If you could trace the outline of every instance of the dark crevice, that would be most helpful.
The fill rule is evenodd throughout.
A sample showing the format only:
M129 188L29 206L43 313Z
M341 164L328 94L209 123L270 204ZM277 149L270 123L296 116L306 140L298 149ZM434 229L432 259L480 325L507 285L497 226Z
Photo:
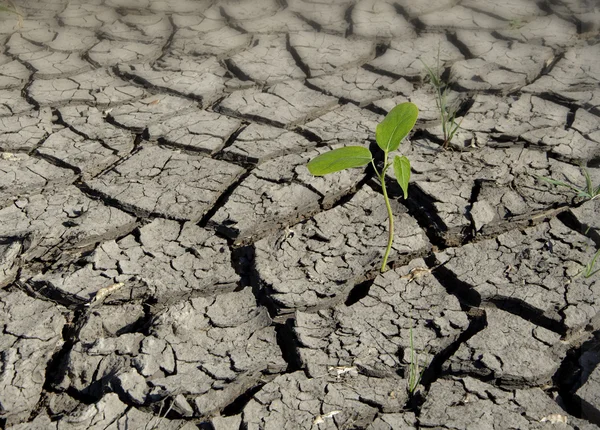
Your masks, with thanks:
M40 296L57 304L59 304L73 311L81 310L88 302L74 295L65 292L52 286L52 285L44 281L17 281L17 286L22 290L27 292L31 295L39 298Z
M171 32L168 38L165 43L162 47L161 52L162 50L162 54L157 58L156 62L162 61L164 57L168 55L171 50L171 46L175 35L177 31L177 28L171 15L167 15L167 20L168 18L171 28Z
M124 125L120 123L111 115L107 114L104 119L107 123L115 127L126 130L131 131L138 135L142 136L142 139L147 140L148 136L148 132L147 127L129 127Z
M375 50L375 58L376 58L380 57L386 53L390 45L389 43L381 43L381 42L377 44Z
M151 336L149 331L152 322L156 316L152 313L155 312L155 307L158 303L156 299L151 297L146 300L142 303L142 307L145 314L139 318L135 321L131 323L124 326L115 332L115 336L121 336L122 334L133 333L141 333L147 336Z
M34 77L37 69L28 63L21 60L15 55L7 53L4 54L16 61L23 65L30 73L27 83L23 87L21 91L21 95L30 105L34 106L34 111L40 111L40 105L30 94L29 90L31 86L34 82Z
M243 34L247 34L248 32L237 24L232 18L232 17L227 14L224 7L220 6L219 9L220 14L225 20L228 26L239 32Z
M579 418L587 419L600 427L600 411L597 405L593 406L588 404L575 395L576 391L586 383L589 377L589 373L596 367L600 365L600 332L596 331L588 340L581 344L576 346L568 351L559 368L552 378L553 383L556 388L559 403L569 414Z
M87 312L82 307L73 313L63 328L62 336L64 343L60 349L54 353L47 366L46 371L46 379L43 386L44 391L48 392L52 392L56 391L54 387L59 381L60 376L65 374L66 370L64 366L68 356L75 344L79 339L79 334L81 330L88 318ZM87 404L91 404L99 400L94 396L87 395L79 392L73 388L69 388L66 393L81 403Z
M563 59L565 53L561 52L556 55L552 58L552 61L547 64L544 64L544 66L537 76L532 79L529 83L533 83L534 82L541 77L549 73L560 60Z
M438 261L434 254L425 259L428 266L436 269L431 271L436 279L446 290L450 294L458 298L462 306L466 306L466 309L471 308L479 308L482 302L481 295L474 289L472 285L461 280L457 276L454 272L448 269L445 265Z
M203 106L203 97L199 95L174 90L165 86L163 87L156 86L147 80L135 74L120 70L119 70L118 66L113 66L113 73L120 78L138 85L149 90L173 95L190 99L197 102L201 106ZM115 124L122 128L128 128L119 124ZM178 115L175 111L171 116Z
M237 415L241 413L245 407L255 394L259 392L265 384L264 383L260 383L252 387L247 390L239 396L232 402L223 408L220 415L225 417Z
M597 156L592 158L587 161L587 167L594 168L599 168L600 166L600 156Z
M218 159L224 159L224 153L223 151L233 145L239 135L248 127L248 123L242 123L234 132L230 134L223 145L220 150L213 155L213 158Z
M512 43L513 42L520 42L519 38L511 37L505 34L501 34L497 31L493 31L489 34L492 36L496 39Z
M457 230L448 232L448 228L438 214L433 200L416 185L410 182L408 193L410 197L405 203L409 214L416 220L419 226L423 229L432 245L437 249L444 249L449 246L456 246L462 244L467 236L466 232Z
M415 29L417 36L419 36L427 30L427 25L422 22L418 17L411 17L408 21Z
M508 297L496 296L496 297L485 299L483 304L484 308L488 304L496 308L519 317L536 325L547 329L563 336L567 333L566 327L560 322L545 315L543 311L534 307L523 301L512 297Z
M357 191L367 184L371 179L370 171L368 170L373 168L370 166L366 170L365 174L355 185L348 189L341 191L337 196L333 197L330 195L324 195L309 184L301 184L322 197L319 203L323 211L324 210L329 210L345 204L353 198ZM325 202L326 198L328 202Z
M247 177L251 174L250 169L239 176L239 178L235 181L223 192L212 206L202 217L198 223L199 226L205 228L209 225L209 221L216 213L228 200L231 195L234 191L241 183L245 181Z
M82 174L81 169L76 166L70 164L58 158L48 154L44 154L40 152L36 148L35 155L36 157L44 160L51 164L61 168L70 170L78 176Z
M104 148L111 151L115 155L120 155L118 150L111 147L104 142L104 140L100 139L93 138L82 132L73 126L65 122L60 111L55 109L51 112L57 119L53 122L57 124L61 125L67 128L75 134L87 140L91 140L97 142Z
M260 281L260 279L253 262L250 276L252 291L259 305L264 306L273 320L277 323L281 323L286 320L289 316L279 314L285 313L289 314L291 311L285 308L283 312L273 298L275 293L271 287Z
M171 149L179 150L180 152L195 155L200 155L206 157L211 157L211 151L206 148L200 148L195 146L168 140L160 136L156 141L160 146ZM145 136L146 141L148 136Z
M135 218L137 218L141 216L146 217L156 216L156 215L140 209L126 203L121 202L111 196L91 188L84 182L80 183L74 184L80 191L92 199L101 201L103 204L114 207L130 215Z
M561 106L567 108L571 111L576 112L581 106L575 102L564 98L559 95L552 93L542 92L544 93L536 93L535 96L541 99Z
M101 63L97 62L91 58L89 52L93 49L94 45L81 54L81 58L85 61L86 61L91 65L94 70L97 70L103 68L103 66ZM103 41L103 39L99 37L98 39Z
M284 360L288 365L285 372L290 373L298 371L302 369L302 365L298 349L299 342L293 328L294 326L294 320L291 318L287 318L284 322L275 324L277 342L280 348Z
M34 106L34 110L38 111L40 110L40 106L38 102L30 95L29 90L34 81L33 78L33 73L30 77L29 81L25 84L21 92L21 96L30 104Z
M275 324L281 324L285 323L287 316L278 317L279 313L279 309L272 298L272 289L265 285L260 281L260 277L256 269L255 262L255 250L254 245L248 245L237 248L233 248L232 255L233 266L236 272L241 277L241 288L250 287L254 295L259 306L264 306L268 311L270 316L275 322Z
M303 21L313 28L316 32L321 32L322 30L322 26L318 23L315 21L311 20L300 13L295 11L294 15L299 19Z
M442 286L446 289L448 293L457 297L462 305L472 308L482 308L491 307L499 309L519 317L536 325L547 329L563 336L566 334L566 329L562 323L545 315L543 311L533 307L521 300L510 297L504 297L500 295L490 298L483 299L474 286L459 279L455 273L438 262L436 256L431 256L427 263L432 267L436 269L431 272Z
M496 20L508 22L507 19L501 16L488 11L471 6L462 6L473 11L490 17Z
M347 38L353 34L353 28L352 13L354 9L355 5L351 4L346 11L344 15L345 19L348 24L348 26L345 33L345 38Z
M535 2L535 3L537 7L548 15L552 15L554 12L551 7L548 0L539 0Z
M367 280L354 286L350 292L344 304L347 306L351 306L353 305L362 299L367 296L374 282L374 279L370 280Z
M298 68L300 68L305 75L309 78L311 77L311 71L307 64L304 63L296 49L291 45L290 36L291 35L287 34L286 39L286 48L292 57L296 64Z
M463 237L463 242L469 242L474 238L477 231L477 227L474 219L472 213L473 206L478 200L483 184L485 180L476 179L474 182L470 197L466 207L465 208L465 217L470 221L471 225L469 229L466 229L464 239Z
M240 288L253 287L253 279L251 275L252 269L254 262L254 248L252 245L248 245L232 249L231 256L232 266L240 278Z
M363 107L363 108L376 114L384 116L387 115L388 111L372 103L371 103L367 105ZM366 69L375 73L376 73L384 75L387 74L383 71L376 70L372 69L368 66L362 66Z
M557 215L557 218L564 224L571 229L580 233L591 239L595 243L596 247L600 249L600 231L589 225L581 223L573 214L570 210L566 210Z
M392 4L397 14L402 16L407 22L411 22L412 18L406 9L400 4L396 2ZM417 30L422 30L419 28L417 28Z
M456 110L455 118L456 117L458 118L466 116L475 103L475 97L471 95L467 95L467 96L468 97L459 99L459 104Z
M539 152L547 153L546 154L548 158L569 164L579 167L579 166L588 164L586 160L578 159L574 159L566 157L559 153L554 152L551 147L545 146L537 145L533 147L526 146L526 148L536 149ZM580 205L582 202L577 203L578 197L574 192L570 203L566 204L554 205L554 207L567 206L567 205L572 207ZM570 185L580 186L584 184L582 184L573 183Z
M51 134L50 133L46 133L32 148L17 148L15 149L2 146L2 142L0 142L0 151L4 151L12 153L24 153L28 155L30 155L35 152L38 148L42 146L45 141L49 138Z
M335 97L331 92L327 91L327 90L315 85L309 81L305 81L304 84L306 87L312 90L320 93L326 95ZM342 101L340 97L339 100L338 104L343 104L348 103Z
M215 112L220 113L233 118L237 118L246 121L252 121L257 123L271 126L283 129L287 129L287 125L278 121L270 119L265 118L258 115L250 114L241 114L237 111L233 109L225 107L221 105L215 104L213 108Z
M584 21L580 19L574 15L570 15L564 19L569 21L574 22L577 28L578 34L582 34L590 32L597 32L597 21L593 20ZM590 12L592 15L593 13L591 10ZM597 35L596 38L597 41Z
M368 71L375 73L379 75L390 77L394 79L403 79L409 82L413 83L417 83L421 82L421 78L418 76L406 76L400 73L395 73L388 70L384 70L374 66L368 63L365 63L360 67ZM388 113L382 109L375 106L371 103L371 104L366 107L373 106L373 107L381 112Z
M307 129L299 127L295 127L292 131L298 134L299 134L307 140L311 142L316 143L318 147L327 145L327 143L323 142L319 136L313 132Z
M457 339L451 344L435 355L426 369L424 370L421 382L427 389L436 381L442 377L451 374L443 369L444 364L454 355L463 344L487 327L487 321L485 311L473 308L467 311L467 315L469 319L469 325L465 331L461 333ZM469 375L481 379L483 378L474 375Z
M245 82L248 81L253 82L252 78L244 72L230 59L225 59L223 63L227 71L236 78L240 80Z
M470 59L474 58L474 56L466 45L458 39L456 33L450 33L450 32L446 34L447 40L455 46L464 57L466 59Z

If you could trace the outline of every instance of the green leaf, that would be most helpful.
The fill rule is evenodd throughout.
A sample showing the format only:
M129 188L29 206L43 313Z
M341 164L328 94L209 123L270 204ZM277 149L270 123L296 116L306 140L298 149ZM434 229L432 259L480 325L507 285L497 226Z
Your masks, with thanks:
M395 156L393 165L395 174L397 181L402 189L404 194L404 199L406 200L408 196L408 186L411 172L410 167L410 162L407 157L403 156Z
M346 146L348 147L339 148L320 155L310 161L307 165L309 172L316 176L320 176L350 168L363 166L371 162L372 158L371 152L367 148L359 146Z
M15 10L6 6L0 5L0 12L8 12L16 14L18 14L19 13Z
M402 140L407 136L414 126L418 116L418 109L415 104L408 102L397 105L389 112L381 123L379 123L376 129L376 140L379 147L386 152L394 151L398 148Z

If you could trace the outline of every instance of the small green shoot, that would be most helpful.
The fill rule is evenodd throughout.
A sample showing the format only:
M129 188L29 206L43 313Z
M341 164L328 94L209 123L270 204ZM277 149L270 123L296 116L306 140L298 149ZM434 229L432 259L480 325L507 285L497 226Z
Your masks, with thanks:
M569 183L541 176L536 175L537 179L544 181L553 185L565 187L570 189L576 193L578 197L581 197L587 200L593 200L599 196L600 196L600 185L594 187L589 173L586 168L582 164L581 169L583 174L586 180L586 186L581 188Z
M15 14L19 14L18 13L16 10L4 5L1 5L0 3L0 12L7 12Z
M413 330L411 325L410 332L410 350L411 358L409 367L407 387L409 394L413 395L421 381L425 368L421 369L418 362L418 356L416 356L414 348L413 334Z
M600 255L600 248L594 255L592 259L588 262L588 264L584 266L583 271L582 269L581 274L585 279L589 278L599 272L600 272L600 268L595 268L597 259Z
M320 155L310 161L306 166L312 175L321 176L350 168L364 166L371 163L380 182L388 214L389 226L388 244L385 252L380 271L384 272L387 268L387 262L393 242L394 228L393 214L390 204L385 182L385 174L388 168L392 165L397 180L403 192L405 200L408 196L408 185L410 177L410 163L407 157L395 156L393 162L388 161L389 153L396 150L404 138L408 135L415 125L418 115L418 107L412 103L402 103L393 108L376 128L376 143L384 153L384 162L381 173L377 168L370 150L360 146L351 146L339 148Z
M449 105L448 101L449 91L449 86L442 79L442 71L440 63L440 50L438 45L437 64L435 70L421 60L427 72L431 83L435 90L436 100L436 105L440 116L443 135L443 148L446 149L460 127L461 122L457 123L456 118L458 106L454 105Z
M525 24L523 21L517 18L518 19L513 19L509 21L509 26L511 30L516 30L522 28Z
M4 13L5 12L17 15L18 17L19 23L19 27L22 27L23 23L23 17L16 7L12 2L13 1L8 1L8 5L0 3L0 13Z

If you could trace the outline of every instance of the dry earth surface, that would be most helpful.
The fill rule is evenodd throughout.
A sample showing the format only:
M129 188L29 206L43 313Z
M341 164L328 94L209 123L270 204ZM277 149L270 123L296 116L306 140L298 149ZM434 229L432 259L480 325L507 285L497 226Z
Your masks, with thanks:
M13 0L19 14L0 12L0 427L14 430L237 429L595 429L600 425L600 273L585 278L581 272L600 247L600 198L590 201L538 179L543 176L584 186L583 164L597 186L600 182L600 5L592 0L220 0ZM313 178L304 165L319 153L348 144L375 147L374 128L394 105L408 100L418 104L421 114L413 134L399 149L413 161L409 197L405 201L389 177L397 229L388 272L377 271L387 239L387 220L380 188L370 167ZM462 126L447 150L443 149L435 97L423 64L434 65L438 57ZM412 394L406 389L414 356L424 371L421 383Z

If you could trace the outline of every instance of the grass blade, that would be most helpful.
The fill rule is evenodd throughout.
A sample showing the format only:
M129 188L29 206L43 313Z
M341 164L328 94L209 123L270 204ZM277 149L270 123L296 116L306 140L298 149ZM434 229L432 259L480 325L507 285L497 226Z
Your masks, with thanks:
M585 177L586 181L586 191L590 199L591 198L592 198L594 194L594 187L591 178L587 169L582 166L581 165L581 169Z
M536 178L540 180L544 181L553 185L566 187L570 189L579 193L583 192L582 191L582 190L570 184L566 183L562 181L556 180L549 178L537 175L536 174Z

